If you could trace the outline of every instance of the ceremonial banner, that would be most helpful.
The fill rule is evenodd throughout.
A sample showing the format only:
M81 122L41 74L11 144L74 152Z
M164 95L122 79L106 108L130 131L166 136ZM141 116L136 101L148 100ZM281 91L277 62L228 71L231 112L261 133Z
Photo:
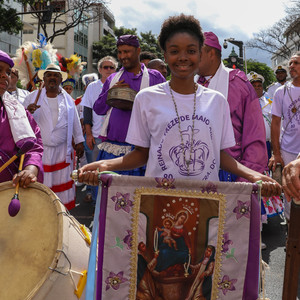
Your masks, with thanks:
M254 184L214 182L144 177L101 175L102 190L99 220L98 258L96 291L97 299L108 300L112 299L125 300L143 299L164 300L205 299L256 300L258 296L260 243L260 201L258 197L258 186Z

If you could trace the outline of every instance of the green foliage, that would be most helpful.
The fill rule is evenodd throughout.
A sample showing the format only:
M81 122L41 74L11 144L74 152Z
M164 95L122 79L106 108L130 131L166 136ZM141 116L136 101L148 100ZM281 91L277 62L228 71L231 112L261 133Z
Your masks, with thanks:
M16 9L10 8L8 5L7 1L1 0L0 3L0 32L6 32L10 34L17 34L22 30L23 26L23 24L17 13Z
M108 56L112 56L116 58L117 58L117 54L116 39L115 37L109 34L109 35L103 37L100 41L93 43L93 59L95 59L97 61L103 57Z
M155 54L158 58L163 59L163 55L161 50L156 36L150 31L149 32L143 33L141 31L141 36L139 39L140 41L141 51L148 51Z
M23 28L23 24L20 17L21 14L15 9L11 8L8 0L0 0L0 32L6 32L9 34L18 34ZM30 4L32 4L39 1L35 0L13 0L13 2L19 3L23 5ZM40 0L41 2L44 0Z
M247 73L253 71L263 76L265 80L264 84L263 85L265 90L271 83L276 82L276 78L273 71L269 66L264 63L261 63L255 60L250 59L248 60L247 61Z
M122 25L120 28L116 28L116 26L114 29L114 33L116 37L118 37L122 35L137 35L137 29L135 28L130 29L124 28Z
M116 37L114 37L111 35L104 36L101 40L93 44L93 58L96 62L103 57L109 55L113 56L113 57L117 58L116 40L118 36L129 34L137 35L139 39L140 44L141 48L141 51L148 51L155 54L159 58L163 58L163 55L160 49L157 38L151 31L144 33L140 33L139 37L136 28L129 29L122 27L119 28L114 28L114 33Z

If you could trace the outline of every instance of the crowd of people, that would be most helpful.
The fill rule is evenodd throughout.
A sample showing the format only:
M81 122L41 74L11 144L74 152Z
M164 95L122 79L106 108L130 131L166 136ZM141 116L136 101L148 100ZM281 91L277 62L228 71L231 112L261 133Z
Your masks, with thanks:
M86 157L86 163L79 168L79 181L87 184L85 201L95 204L98 184L98 171L112 171L127 175L182 178L191 178L201 180L238 182L243 181L256 182L262 179L262 192L265 197L271 197L274 210L278 213L284 212L288 221L290 199L300 200L299 166L300 94L300 52L293 54L289 61L289 70L291 81L287 82L287 70L279 65L275 71L277 81L264 92L262 75L254 72L247 74L240 70L226 68L222 61L222 48L216 35L212 32L202 32L199 21L191 16L181 15L170 18L163 23L159 39L159 43L164 55L164 60L148 52L142 52L136 35L125 35L117 38L117 60L111 56L103 57L98 63L97 70L99 74L86 74L81 78L85 86L83 96L73 100L72 93L76 83L56 64L48 64L46 68L38 71L37 77L40 82L40 88L30 93L17 87L18 70L13 61L5 52L0 51L1 91L1 130L0 145L0 166L21 149L30 143L30 148L26 150L24 170L18 173L18 160L1 172L0 181L13 180L14 185L19 181L24 188L33 181L40 181L53 190L68 209L75 207L75 184L70 178L74 166L74 154L79 158ZM136 94L132 109L124 109L117 101L114 105L108 101L112 90L118 93L119 89ZM283 208L280 196L282 188L271 176L279 164L283 169L282 187L286 195ZM13 119L10 111L12 105L21 117Z

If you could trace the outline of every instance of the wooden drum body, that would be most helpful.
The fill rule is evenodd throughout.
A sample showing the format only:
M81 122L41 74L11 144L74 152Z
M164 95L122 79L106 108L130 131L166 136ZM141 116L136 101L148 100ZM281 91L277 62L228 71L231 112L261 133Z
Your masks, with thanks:
M136 95L137 93L136 91L130 88L126 87L123 87L119 88L112 88L108 90L108 93L106 103L111 106L122 110L132 110L133 103Z
M19 213L14 217L10 217L8 213L8 206L14 193L14 189L11 182L0 183L0 263L1 267L0 276L0 299L29 300L42 300L78 299L74 292L81 278L81 273L88 268L89 246L80 228L80 224L71 216L67 212L55 194L47 187L38 183L33 184L27 189L20 188L19 195L21 206ZM84 291L79 299L85 299Z

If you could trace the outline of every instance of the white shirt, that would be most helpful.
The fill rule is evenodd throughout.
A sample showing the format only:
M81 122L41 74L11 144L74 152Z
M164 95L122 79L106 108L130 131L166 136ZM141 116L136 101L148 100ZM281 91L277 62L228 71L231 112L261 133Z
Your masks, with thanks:
M266 141L270 141L271 139L271 125L272 115L271 111L272 105L272 101L270 98L266 98L264 94L263 96L259 98L260 105L262 109L262 112L265 126L266 132Z
M273 84L268 88L267 93L272 100L274 97L275 92L278 88L282 86L281 83L277 82Z
M300 144L300 87L295 87L291 82L287 82L283 87L278 88L274 96L272 107L272 115L280 117L284 117L281 123L282 127L281 148L286 151L295 154L299 154ZM293 113L294 107L298 110Z
M53 98L51 98L47 97L47 99L51 112L53 127L55 127L57 123L58 119L58 99L57 97Z
M220 150L234 146L235 142L228 104L224 96L218 92L199 86L196 93L196 103L194 129L192 120L194 105L194 94L186 95L179 94L173 91L174 97L177 107L182 135L179 130L178 119L172 99L168 82L144 89L137 94L134 103L126 141L131 144L147 148L149 148L149 156L146 171L146 176L157 177L179 178L189 176L193 179L218 181L218 174L220 162ZM191 163L188 167L185 161L190 159L191 150L192 150ZM182 136L184 144L184 148L182 148L181 141ZM193 141L191 141L192 131L194 131Z
M101 92L103 87L103 84L100 79L89 84L84 94L81 102L81 106L85 106L90 108L93 109L93 106L95 102L98 98ZM93 110L92 118L93 124L92 129L92 133L95 138L99 138L101 128L105 118L105 116L97 115Z

